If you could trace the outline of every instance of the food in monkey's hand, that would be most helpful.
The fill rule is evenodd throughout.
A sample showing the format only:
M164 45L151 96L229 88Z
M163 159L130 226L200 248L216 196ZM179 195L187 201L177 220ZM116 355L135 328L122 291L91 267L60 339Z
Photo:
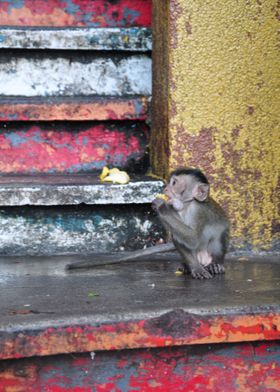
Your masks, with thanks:
M155 198L162 199L167 202L169 201L169 197L165 194L157 194L155 197Z
M109 168L105 166L102 171L102 172L100 176L100 180L103 182L109 182L121 184L126 184L130 181L130 177L129 176L125 171L121 171L117 168L109 169Z

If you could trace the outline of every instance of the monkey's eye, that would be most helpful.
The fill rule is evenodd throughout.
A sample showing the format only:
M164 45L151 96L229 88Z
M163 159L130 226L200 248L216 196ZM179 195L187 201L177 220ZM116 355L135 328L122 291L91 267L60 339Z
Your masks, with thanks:
M173 179L171 183L172 186L176 185L177 180L175 179Z

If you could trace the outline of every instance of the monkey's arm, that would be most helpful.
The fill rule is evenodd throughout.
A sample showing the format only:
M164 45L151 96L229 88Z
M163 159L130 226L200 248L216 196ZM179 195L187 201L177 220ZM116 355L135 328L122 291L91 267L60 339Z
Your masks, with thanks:
M199 231L192 228L184 223L181 219L177 212L171 207L163 203L158 210L159 217L164 225L172 234L172 236L176 242L187 247L188 249L193 250L197 249L200 235L199 236Z
M123 262L130 261L136 259L140 257L148 256L159 253L162 253L175 250L176 249L173 243L165 243L167 244L162 244L132 252L125 255L121 255L112 260L109 261L105 259L99 258L98 261L94 260L86 261L79 262L66 265L66 269L69 270L86 268L86 269L90 268L94 268L100 266L104 266L116 264L119 264Z

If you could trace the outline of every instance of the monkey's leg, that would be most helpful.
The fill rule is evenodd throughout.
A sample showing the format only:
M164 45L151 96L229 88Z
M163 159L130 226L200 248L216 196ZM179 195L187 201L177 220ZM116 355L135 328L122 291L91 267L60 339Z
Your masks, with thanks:
M206 267L212 263L212 257L206 249L204 249L202 250L197 252L196 256L199 263L201 265L204 267Z
M166 230L170 231L172 235L173 242L175 242L179 245L184 247L193 251L197 250L199 243L199 233L195 230L183 222L178 214L175 210L168 206L164 204L158 211L159 217Z
M206 268L210 273L214 275L219 274L224 274L225 272L224 261L225 253L225 249L224 245L220 239L218 239L214 241L209 245L209 250L208 250L212 255L212 261Z
M175 240L174 244L184 261L183 266L183 272L187 274L190 270L191 276L195 279L209 279L213 278L213 276L210 271L209 271L201 265L199 263L194 253L188 250L180 244L178 244Z

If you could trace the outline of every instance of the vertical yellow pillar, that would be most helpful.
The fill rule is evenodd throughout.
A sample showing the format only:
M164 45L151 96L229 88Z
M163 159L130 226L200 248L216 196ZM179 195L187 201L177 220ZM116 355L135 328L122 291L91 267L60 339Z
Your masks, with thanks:
M214 1L196 0L154 0L153 16L154 20L153 89L153 125L151 143L152 164L155 174L166 176L169 171L179 166L196 166L205 171L212 183L212 195L225 206L232 223L232 243L236 247L258 250L263 249L275 250L280 248L279 222L280 121L280 84L279 45L280 8L278 0L218 0Z

